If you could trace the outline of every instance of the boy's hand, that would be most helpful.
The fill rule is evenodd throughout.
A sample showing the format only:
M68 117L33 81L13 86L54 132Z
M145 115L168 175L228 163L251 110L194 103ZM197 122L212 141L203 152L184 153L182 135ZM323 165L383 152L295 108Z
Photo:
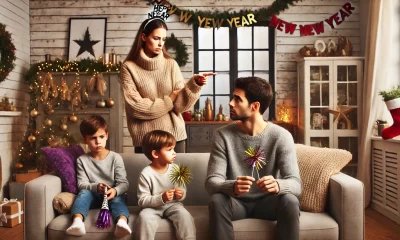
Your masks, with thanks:
M115 188L111 188L107 190L106 194L108 195L107 200L111 200L115 198L117 194L116 190Z
M265 176L260 179L256 182L259 188L265 192L274 193L279 193L280 189L278 184L274 178L275 177L268 175L270 176Z
M106 189L111 189L112 187L104 183L99 183L97 186L97 192L101 194L106 194L106 193L105 189L108 188Z
M173 200L175 191L175 189L170 189L163 193L162 198L165 204L168 200L169 201Z
M182 189L177 188L176 190L175 188L175 199L179 200L183 198L182 197L184 196L184 190Z
M255 180L253 177L247 176L239 176L235 182L234 185L234 193L237 195L241 195L245 193L249 192L251 186Z

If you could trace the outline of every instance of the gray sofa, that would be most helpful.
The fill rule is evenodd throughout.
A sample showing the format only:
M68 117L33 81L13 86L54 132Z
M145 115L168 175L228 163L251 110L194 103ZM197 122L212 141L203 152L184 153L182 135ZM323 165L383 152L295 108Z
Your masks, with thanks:
M331 177L329 185L329 194L326 212L320 213L301 212L300 221L300 239L308 239L321 240L325 239L356 240L364 239L364 227L363 186L361 182L344 174L340 173ZM100 230L95 227L95 223L99 210L91 210L85 224L87 233L84 237L78 238L65 235L65 230L71 223L69 214L57 215L52 206L52 200L61 190L61 180L56 176L48 174L33 180L26 184L25 191L25 240L39 240L48 239L52 240L69 239L113 239L114 224L110 229ZM209 196L204 188L204 184L207 168L209 153L186 153L177 155L177 162L189 166L193 174L193 180L188 186L188 193L184 203L187 208L194 218L196 226L198 240L208 239L209 228L208 223L208 206ZM132 229L138 212L136 191L137 183L137 178L140 172L150 162L143 154L121 154L124 160L130 186L127 196L127 203L131 212L129 225ZM253 240L260 239L274 239L275 222L256 219L245 219L234 222L235 239L249 239ZM162 220L157 230L156 239L166 240L175 238L173 226L168 220ZM134 239L132 235L124 239Z

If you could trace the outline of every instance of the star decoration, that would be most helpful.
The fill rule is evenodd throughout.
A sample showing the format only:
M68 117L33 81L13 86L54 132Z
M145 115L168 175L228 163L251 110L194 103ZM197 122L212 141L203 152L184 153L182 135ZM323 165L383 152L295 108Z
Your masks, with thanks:
M100 40L96 40L92 41L90 38L89 27L88 27L85 33L84 38L83 40L74 40L80 47L80 48L76 57L87 51L88 52L94 57L96 57L94 53L93 46L94 45L101 41Z
M342 106L343 105L338 105L337 108L337 110L332 109L328 109L327 111L332 114L334 114L334 122L335 122L343 118L346 122L347 124L347 128L350 129L351 127L351 122L349 118L348 119L347 114L353 110L354 108Z

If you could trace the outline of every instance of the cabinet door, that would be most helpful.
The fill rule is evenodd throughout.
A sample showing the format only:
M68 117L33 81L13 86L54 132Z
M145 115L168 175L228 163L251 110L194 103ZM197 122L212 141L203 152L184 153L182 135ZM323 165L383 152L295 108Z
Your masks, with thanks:
M356 116L360 116L359 108L361 100L361 93L360 89L361 85L361 61L350 61L336 61L334 65L335 70L334 73L334 89L333 100L334 108L339 110L343 112L344 114L338 118L333 127L336 130L358 130L358 125L359 120Z
M306 65L305 74L305 106L309 106L305 109L307 118L305 120L305 128L310 129L306 135L306 144L309 145L319 147L333 147L332 130L332 120L327 110L332 107L332 97L333 92L332 88L333 72L333 66L332 62L315 61L311 61Z

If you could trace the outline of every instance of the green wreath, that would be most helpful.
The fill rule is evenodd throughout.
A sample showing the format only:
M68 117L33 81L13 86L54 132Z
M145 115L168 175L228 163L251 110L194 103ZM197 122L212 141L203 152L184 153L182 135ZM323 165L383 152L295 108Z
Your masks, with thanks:
M175 59L180 67L182 67L186 65L188 61L189 56L187 52L187 48L183 41L175 37L175 36L172 32L171 37L167 37L165 43L165 47L167 50L173 48L175 51Z
M15 65L14 62L16 59L15 52L16 48L12 42L11 35L8 31L5 30L5 25L1 23L0 24L0 82L4 81L9 74L14 68Z

